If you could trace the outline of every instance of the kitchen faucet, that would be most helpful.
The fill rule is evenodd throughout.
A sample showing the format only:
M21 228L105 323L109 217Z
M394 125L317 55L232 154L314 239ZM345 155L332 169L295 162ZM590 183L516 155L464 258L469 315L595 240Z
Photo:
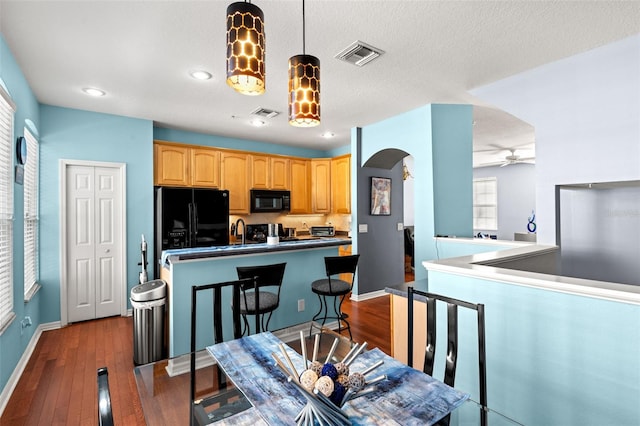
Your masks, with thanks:
M241 243L243 246L246 242L246 226L244 221L241 217L236 221L235 226L235 234L236 238L238 236L239 224L242 223L243 229L241 236Z

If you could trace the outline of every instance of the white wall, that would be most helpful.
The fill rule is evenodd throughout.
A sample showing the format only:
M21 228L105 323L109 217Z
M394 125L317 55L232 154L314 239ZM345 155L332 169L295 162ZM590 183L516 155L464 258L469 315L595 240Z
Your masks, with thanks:
M536 177L537 239L540 244L556 244L555 186L562 184L636 180L640 179L640 34L626 39L561 60L474 90L473 94L533 125L536 132Z
M480 231L495 234L499 240L514 241L514 233L528 233L527 226L529 217L536 207L535 174L535 165L522 163L501 167L497 166L491 167L474 168L473 173L474 178L496 177L498 193L498 231L474 230L474 232Z

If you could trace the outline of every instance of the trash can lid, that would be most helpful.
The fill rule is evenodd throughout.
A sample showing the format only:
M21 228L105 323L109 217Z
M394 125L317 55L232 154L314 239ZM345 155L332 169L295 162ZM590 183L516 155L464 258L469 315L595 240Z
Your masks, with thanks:
M160 299L166 297L166 281L159 279L155 280L152 280L138 285L132 288L131 293L131 300L139 302L150 301Z

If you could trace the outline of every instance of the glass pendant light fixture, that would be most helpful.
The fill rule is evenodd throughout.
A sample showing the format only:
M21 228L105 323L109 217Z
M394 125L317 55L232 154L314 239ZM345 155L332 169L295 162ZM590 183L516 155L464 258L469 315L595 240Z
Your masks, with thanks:
M305 47L305 1L302 0L303 32L303 54L294 56L289 59L289 124L298 127L312 127L320 124L320 62L318 58L314 56L306 54Z
M239 93L247 95L259 95L265 92L265 44L264 15L260 8L251 3L245 1L231 3L227 9L227 84Z

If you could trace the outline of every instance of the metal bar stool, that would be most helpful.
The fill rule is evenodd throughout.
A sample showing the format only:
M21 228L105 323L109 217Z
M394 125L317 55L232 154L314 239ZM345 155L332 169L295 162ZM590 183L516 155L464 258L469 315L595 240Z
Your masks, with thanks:
M242 292L239 303L239 311L244 321L244 328L242 334L249 330L249 323L247 319L247 315L254 315L261 316L261 329L254 331L257 333L261 331L267 331L272 314L279 306L280 294L286 263L278 263L280 264L240 267L236 268L239 279L252 278L256 277L257 283L257 291L251 286L241 286ZM266 291L265 288L270 288L272 291Z
M328 319L334 319L338 320L338 334L344 329L348 331L351 341L352 337L349 321L347 321L348 315L340 311L342 304L346 296L351 292L354 281L359 257L359 253L354 255L346 256L324 257L327 277L312 282L312 291L317 294L320 301L320 308L317 314L313 317L310 332L311 333L315 321L322 318L322 327ZM329 316L328 308L327 297L334 297L333 304L334 316ZM351 274L349 282L335 276L341 274Z

